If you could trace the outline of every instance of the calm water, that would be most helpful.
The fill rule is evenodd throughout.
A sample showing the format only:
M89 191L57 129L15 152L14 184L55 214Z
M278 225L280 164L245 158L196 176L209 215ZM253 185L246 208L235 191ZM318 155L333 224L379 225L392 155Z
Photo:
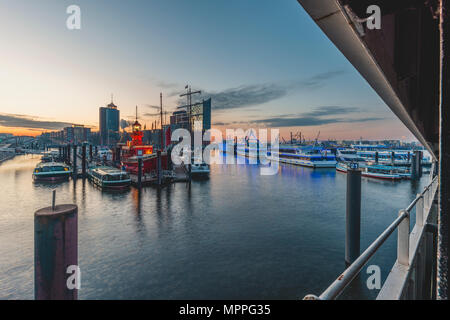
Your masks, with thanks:
M0 299L33 299L33 231L33 215L36 210L51 205L51 189L57 187L57 203L76 203L79 207L79 262L82 276L79 299L298 299L309 293L320 294L339 274L344 268L345 198L346 176L331 169L312 169L287 165L281 167L279 175L262 177L256 165L213 165L209 181L193 181L190 187L185 183L173 184L161 190L146 188L140 194L134 189L122 194L103 193L81 179L56 185L37 185L32 182L32 170L39 159L35 156L21 156L0 165ZM403 181L397 183L363 179L362 248L366 248L397 215L398 210L408 204L427 182L429 178L425 177L419 182ZM384 282L395 259L396 237L394 233L370 263L380 265ZM376 296L377 292L365 289L365 268L360 278L356 279L343 298L368 298Z

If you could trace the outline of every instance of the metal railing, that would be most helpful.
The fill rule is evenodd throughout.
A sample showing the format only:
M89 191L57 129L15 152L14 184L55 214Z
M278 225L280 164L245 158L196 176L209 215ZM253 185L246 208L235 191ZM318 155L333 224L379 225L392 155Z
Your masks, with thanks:
M431 291L431 287L426 280L426 267L431 271L430 264L431 254L433 250L431 246L432 241L425 231L433 231L435 225L428 223L432 205L438 186L438 177L436 176L420 195L419 193L408 207L399 211L399 215L391 224L320 296L310 295L305 296L304 300L331 300L336 299L360 272L370 259L398 227L397 259L377 298L378 299L388 299L421 298L424 292ZM410 234L410 212L416 206L416 223Z

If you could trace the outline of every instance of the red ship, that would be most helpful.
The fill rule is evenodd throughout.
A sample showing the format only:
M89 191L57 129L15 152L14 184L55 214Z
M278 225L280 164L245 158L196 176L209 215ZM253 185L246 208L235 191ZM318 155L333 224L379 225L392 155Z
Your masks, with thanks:
M141 158L143 159L143 174L155 173L156 175L157 169L157 153L153 149L153 145L143 145L143 131L141 130L141 126L137 119L136 120L132 127L132 140L127 142L127 146L122 147L122 166L127 171L134 174L138 174L138 159ZM168 158L166 152L161 152L161 162L163 170L167 170L168 166Z

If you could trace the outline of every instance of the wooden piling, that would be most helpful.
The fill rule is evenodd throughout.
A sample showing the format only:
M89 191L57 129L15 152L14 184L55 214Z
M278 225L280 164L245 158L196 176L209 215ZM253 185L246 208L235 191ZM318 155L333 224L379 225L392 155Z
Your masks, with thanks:
M73 275L70 271L74 266L78 269L78 232L77 219L78 207L72 204L56 205L52 209L53 203L51 207L44 208L35 212L34 218L35 236L35 255L34 259L35 279L35 300L76 300L78 296L78 286L74 288L69 284Z
M69 164L71 164L71 159L70 161L71 155L71 146L69 145L67 145L67 164L71 165Z
M418 153L414 152L411 157L411 168L410 166L411 178L412 180L416 180L418 178L417 161L417 154Z
M417 163L418 173L419 177L422 177L423 173L422 162L423 157L423 153L424 152L420 151L418 153L418 158L416 159L418 164Z
M361 171L357 169L348 169L347 174L347 184L346 207L346 225L345 248L345 262L349 265L353 263L360 255L360 236L361 214Z
M82 175L84 179L86 176L86 164L87 166L86 157L86 146L84 143L82 146Z
M142 168L143 162L142 157L139 157L138 160L138 189L140 190L142 187Z
M73 177L76 178L77 178L77 171L78 173L77 166L77 145L73 145L73 173L74 173Z
M121 162L121 147L119 146L118 145L116 150L117 154L116 157L117 165L120 166Z
M162 185L162 167L161 156L161 152L159 149L157 152L157 171L158 181L158 185Z

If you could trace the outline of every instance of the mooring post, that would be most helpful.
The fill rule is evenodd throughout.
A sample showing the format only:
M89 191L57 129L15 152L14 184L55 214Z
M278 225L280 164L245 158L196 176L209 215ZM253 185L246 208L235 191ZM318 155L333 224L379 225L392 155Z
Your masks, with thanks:
M416 180L418 177L417 166L417 162L416 160L417 156L416 152L414 152L411 157L411 167L410 165L411 178L412 180Z
M422 177L423 172L422 167L422 163L423 153L424 152L420 151L418 153L417 163L419 164L417 164L418 170L418 176L421 177Z
M76 300L78 296L79 282L78 253L78 235L77 216L78 210L77 206L72 204L56 205L55 202L55 191L53 191L52 206L41 209L35 212L34 219L35 235L34 233L35 241L34 248L35 252L34 261L35 281L34 285L35 289L35 300Z
M92 144L89 144L89 160L92 161L93 159L93 151Z
M142 187L142 157L139 157L138 160L138 189L140 190Z
M346 227L345 250L345 262L349 265L353 263L360 255L360 235L361 213L361 170L350 168L347 172L347 184L346 207Z
M116 161L117 159L117 165L120 166L121 162L121 148L119 145L116 150L117 152Z
M95 146L95 156L98 156L98 146Z
M393 166L395 163L395 153L393 150L391 154L391 160Z
M71 156L71 145L69 145L71 144L67 145L67 164L69 164L70 166L71 162L71 158L70 160Z
M86 146L84 143L82 146L82 175L84 179L86 176L86 163L87 165L86 158Z
M112 150L112 161L113 165L116 165L117 163L117 147L113 147Z
M167 160L168 170L172 170L173 169L171 155L172 151L170 147L167 150Z
M158 185L161 185L162 183L162 165L161 156L161 152L159 149L157 152L157 169L158 181Z
M74 175L72 175L76 178L78 177L77 162L77 145L73 145L73 171Z
M378 151L376 151L375 154L375 163L378 164L379 156Z

